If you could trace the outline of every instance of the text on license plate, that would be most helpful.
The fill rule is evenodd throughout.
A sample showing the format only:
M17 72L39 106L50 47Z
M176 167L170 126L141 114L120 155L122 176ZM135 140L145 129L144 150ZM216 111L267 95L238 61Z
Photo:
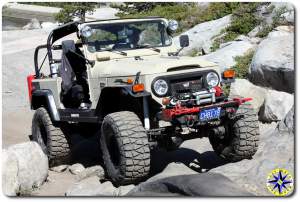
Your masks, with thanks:
M205 109L207 110L200 111L199 117L200 121L206 121L210 120L217 119L220 117L221 107L216 107L218 108Z

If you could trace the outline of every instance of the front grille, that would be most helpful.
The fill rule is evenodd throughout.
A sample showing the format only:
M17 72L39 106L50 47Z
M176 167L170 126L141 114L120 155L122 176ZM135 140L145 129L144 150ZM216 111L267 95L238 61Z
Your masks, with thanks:
M171 81L170 87L171 85L171 91L173 95L176 94L187 93L191 93L196 92L202 89L203 87L203 83L201 78L199 78L195 79L183 80Z

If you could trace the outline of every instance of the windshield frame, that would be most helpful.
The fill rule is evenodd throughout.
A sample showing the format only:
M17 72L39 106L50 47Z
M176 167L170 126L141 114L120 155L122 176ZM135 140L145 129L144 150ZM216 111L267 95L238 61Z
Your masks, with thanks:
M92 53L102 52L109 51L126 51L143 49L160 48L169 47L173 45L173 38L167 31L167 24L165 20L163 19L158 19L144 20L146 19L140 20L138 19L134 20L126 21L126 18L124 21L116 22L112 22L104 21L100 23L99 22L85 23L86 26L90 26L92 28L93 26L110 25L115 24L113 25L118 25L122 24L122 25L138 23L144 23L142 22L149 23L163 23L164 25L165 35L163 36L165 39L165 41L169 39L170 41L170 43L166 45L158 45L143 47L126 48L118 49L110 49L91 51L89 47L89 43L94 43L92 42L88 42L86 38L82 36L82 43L87 46L87 50ZM168 38L165 37L168 36Z

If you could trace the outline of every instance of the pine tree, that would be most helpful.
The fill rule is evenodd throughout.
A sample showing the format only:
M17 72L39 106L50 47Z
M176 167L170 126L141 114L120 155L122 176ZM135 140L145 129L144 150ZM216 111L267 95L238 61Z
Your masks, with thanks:
M62 10L58 13L55 15L55 19L60 22L64 23L72 21L74 17L79 17L81 21L85 21L85 17L86 13L93 13L97 4L98 3L90 2L70 2L66 3L63 3L62 6Z

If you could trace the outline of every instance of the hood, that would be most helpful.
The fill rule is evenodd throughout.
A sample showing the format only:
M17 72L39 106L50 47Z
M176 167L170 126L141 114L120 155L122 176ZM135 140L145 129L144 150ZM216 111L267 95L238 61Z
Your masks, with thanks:
M108 61L96 62L95 66L91 69L93 77L104 76L102 75L113 76L130 76L135 74L140 71L141 75L156 74L168 72L173 71L179 71L191 69L197 69L205 67L211 67L217 64L203 60L196 57L192 57L160 56L143 56L137 59L133 58L129 58L117 59Z

